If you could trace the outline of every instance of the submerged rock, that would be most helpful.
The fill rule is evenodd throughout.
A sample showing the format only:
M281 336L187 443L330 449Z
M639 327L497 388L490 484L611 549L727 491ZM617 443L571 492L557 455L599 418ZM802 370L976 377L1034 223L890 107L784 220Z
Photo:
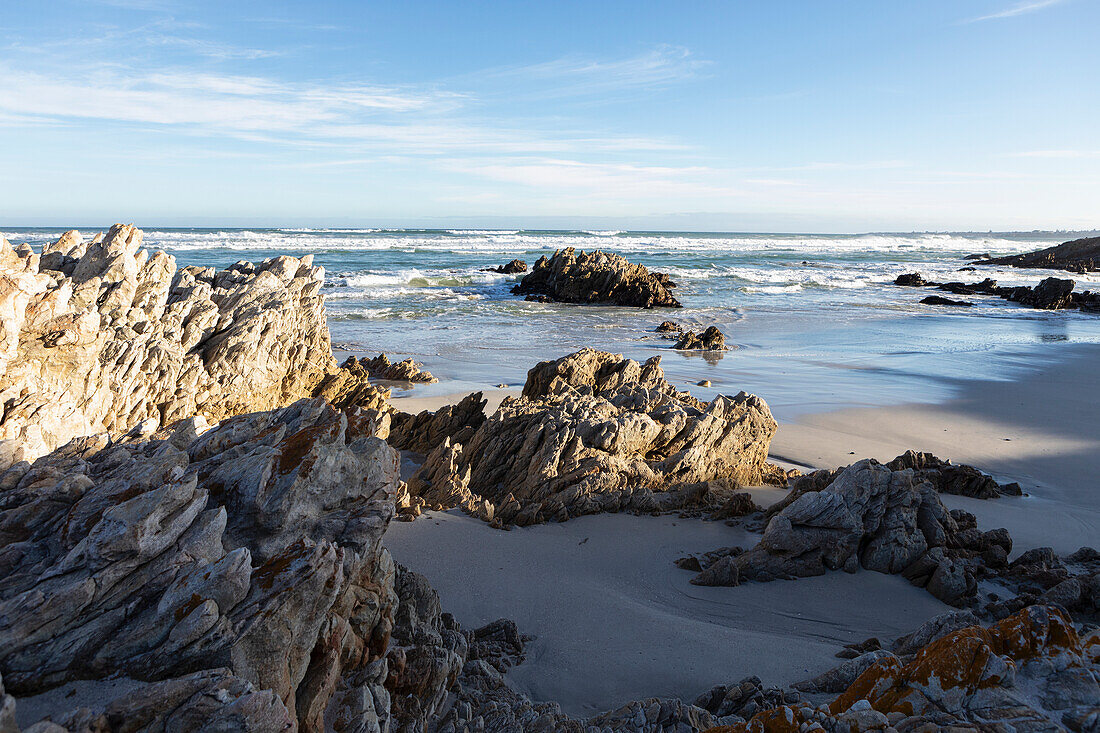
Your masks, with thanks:
M957 306L968 307L973 306L973 303L968 301L955 300L939 296L928 296L920 301L922 304L946 306Z
M679 333L683 330L681 326L674 321L664 321L654 329L654 333L670 334Z
M556 302L587 304L610 304L645 308L662 307L682 307L670 290L675 286L665 274L652 273L644 266L631 263L621 256L596 250L589 253L578 252L571 247L556 252L551 258L541 257L529 273L511 290L515 294Z
M727 349L724 335L716 326L710 326L698 335L691 331L683 333L673 348L680 350L691 350L722 351Z
M608 353L586 349L558 360L540 363L530 370L521 398L506 398L496 413L482 423L466 443L432 453L409 485L432 497L468 497L461 505L490 522L522 525L605 511L655 511L699 504L700 484L721 478L734 486L786 480L781 470L766 463L769 444L777 426L765 403L753 395L719 396L707 404L675 389L665 380L658 356L643 364ZM713 492L714 509L729 498L727 492Z

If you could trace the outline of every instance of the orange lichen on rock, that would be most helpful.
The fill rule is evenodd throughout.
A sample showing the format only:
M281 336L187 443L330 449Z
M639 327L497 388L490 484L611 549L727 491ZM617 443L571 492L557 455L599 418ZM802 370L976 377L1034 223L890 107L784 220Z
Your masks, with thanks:
M907 665L894 658L880 660L866 670L828 706L831 717L844 721L858 703L882 714L899 713L907 717L931 714L951 716L959 721L995 718L1002 713L1008 718L1031 721L1044 719L1044 714L1023 704L1022 700L999 697L1001 689L1006 693L1013 687L1018 670L1025 670L1031 660L1045 659L1041 668L1056 670L1095 664L1100 657L1100 634L1092 634L1083 643L1064 611L1052 606L1031 606L987 629L977 626L960 629L928 644ZM759 712L746 723L712 729L709 733L784 733L798 730L808 709L783 706ZM1002 701L990 708L990 700ZM983 691L994 691L994 697Z

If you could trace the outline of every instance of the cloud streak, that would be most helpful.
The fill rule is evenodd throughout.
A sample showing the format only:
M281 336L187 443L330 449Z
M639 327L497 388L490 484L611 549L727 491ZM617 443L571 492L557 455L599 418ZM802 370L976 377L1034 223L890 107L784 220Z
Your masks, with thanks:
M964 23L973 23L1019 16L1040 10L1063 2L1065 0L1027 0L1004 10L985 15L972 18L962 21Z

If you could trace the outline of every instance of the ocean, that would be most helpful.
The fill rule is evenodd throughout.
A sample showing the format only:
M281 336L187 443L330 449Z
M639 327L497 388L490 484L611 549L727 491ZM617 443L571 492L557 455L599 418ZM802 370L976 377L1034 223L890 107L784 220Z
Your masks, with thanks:
M426 395L521 385L533 363L589 346L644 359L659 355L671 381L703 398L744 389L764 396L780 419L841 407L943 400L963 388L969 379L1010 379L1056 355L1058 344L1100 342L1100 315L1035 311L995 298L975 296L973 309L920 305L929 290L891 285L896 275L919 270L927 279L976 281L990 276L1007 285L1035 283L1054 272L993 267L964 272L966 254L1025 252L1073 238L1065 233L987 234L910 233L846 235L583 231L364 229L235 229L145 228L145 246L175 255L180 265L226 266L241 259L256 261L281 254L310 255L326 270L325 292L330 329L337 356L387 354L394 358L414 357L441 380L441 384L412 387L394 385L395 395ZM519 277L485 271L518 257L529 263L568 246L614 252L671 276L684 309L669 310L529 303L509 292ZM725 353L678 352L652 330L668 318L694 330L717 324L733 348ZM38 245L57 238L63 228L3 229L10 242ZM1100 288L1100 274L1073 276L1080 289Z

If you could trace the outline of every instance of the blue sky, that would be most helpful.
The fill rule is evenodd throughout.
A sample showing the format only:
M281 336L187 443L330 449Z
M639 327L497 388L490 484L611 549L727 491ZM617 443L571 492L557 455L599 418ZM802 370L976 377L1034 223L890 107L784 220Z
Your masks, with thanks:
M0 16L0 225L91 224L124 219L146 225L448 225L820 231L1100 228L1100 3L1095 0L888 0L717 2L263 2L104 0L97 2L4 2Z

